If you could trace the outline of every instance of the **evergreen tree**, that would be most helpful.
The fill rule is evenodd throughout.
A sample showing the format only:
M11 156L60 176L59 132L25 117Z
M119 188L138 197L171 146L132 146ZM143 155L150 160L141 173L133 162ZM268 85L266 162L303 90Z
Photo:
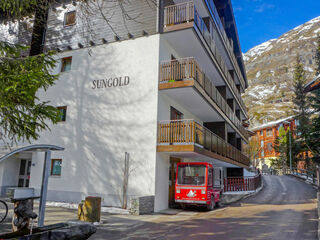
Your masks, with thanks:
M50 105L46 101L42 101L37 97L37 93L41 90L45 91L57 81L58 76L51 73L51 69L55 66L56 62L52 52L45 53L33 56L25 56L25 53L29 46L22 46L5 41L0 41L0 133L0 137L8 146L18 141L31 141L38 138L41 131L49 129L49 123L55 123L58 121L59 113L55 107ZM26 0L22 1L10 0L0 1L0 20L11 21L23 21L24 17L34 15L36 10L41 9L46 1Z
M320 164L320 89L314 91L311 96L310 99L312 104L311 105L313 115L311 131L310 132L310 139L308 145L311 151L313 156L313 160L316 164ZM314 58L315 58L316 65L315 67L316 75L317 77L320 73L320 35L318 35L317 45L315 54Z
M313 110L314 116L312 120L312 126L310 132L310 139L309 137L308 145L312 153L313 157L313 161L318 164L320 163L320 115L319 117L320 111L320 89L319 89L315 91L311 97L311 102L312 102L311 106Z
M299 145L298 149L300 149L301 153L305 153L309 150L307 144L309 138L310 128L310 100L307 94L304 90L304 87L306 83L306 79L304 69L299 56L297 56L297 60L294 73L294 84L293 82L295 96L294 97L293 102L295 105L298 112L297 116L295 118L298 123L295 131L296 141ZM308 159L304 159L307 165L308 167Z

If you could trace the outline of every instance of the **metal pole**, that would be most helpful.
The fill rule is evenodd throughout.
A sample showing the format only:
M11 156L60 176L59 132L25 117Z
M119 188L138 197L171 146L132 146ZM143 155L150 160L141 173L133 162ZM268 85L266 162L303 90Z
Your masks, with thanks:
M291 133L290 124L289 126L289 151L290 165L290 171L292 175L292 153L291 138Z
M49 176L50 172L51 152L50 150L49 150L45 152L45 156L43 168L43 173L41 191L40 200L39 209L38 226L41 227L44 225L45 212L47 195L48 183Z

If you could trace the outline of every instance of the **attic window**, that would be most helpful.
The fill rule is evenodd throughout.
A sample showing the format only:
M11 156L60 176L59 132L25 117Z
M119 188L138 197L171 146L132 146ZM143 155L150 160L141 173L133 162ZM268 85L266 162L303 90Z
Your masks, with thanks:
M62 72L67 72L71 70L72 61L72 57L64 57L66 58L62 58L61 71Z
M64 26L70 26L75 24L76 22L76 11L69 11L71 12L67 12L65 13L64 22Z

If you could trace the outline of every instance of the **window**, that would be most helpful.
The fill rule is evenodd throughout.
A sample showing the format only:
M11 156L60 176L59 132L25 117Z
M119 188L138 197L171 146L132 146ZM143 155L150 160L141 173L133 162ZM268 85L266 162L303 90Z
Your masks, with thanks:
M178 173L178 184L181 185L194 185L198 186L205 185L206 178L205 180L206 174L206 166L202 165L181 165L183 166L179 166Z
M62 159L52 159L51 162L51 176L61 176L61 171Z
M210 168L208 170L208 184L206 185L211 186L212 186L213 182L213 170L214 169Z
M263 130L260 131L260 136L263 136Z
M61 71L62 72L67 72L71 70L72 58L73 57L65 57L67 58L62 58Z
M173 120L179 120L183 119L183 114L173 107L171 105L170 112L170 119Z
M299 120L296 119L295 121L295 125L298 126L299 126L300 123Z
M262 139L260 144L261 148L261 156L264 157L264 142Z
M65 13L64 20L64 26L70 26L75 24L76 22L76 11L72 11Z
M61 107L57 107L57 109L58 109L60 113L59 118L59 122L65 122L66 120L66 118L67 106L63 106Z
M267 143L267 148L269 152L272 152L273 148L272 143Z
M268 136L272 136L273 134L271 127L270 129L267 129L266 134Z

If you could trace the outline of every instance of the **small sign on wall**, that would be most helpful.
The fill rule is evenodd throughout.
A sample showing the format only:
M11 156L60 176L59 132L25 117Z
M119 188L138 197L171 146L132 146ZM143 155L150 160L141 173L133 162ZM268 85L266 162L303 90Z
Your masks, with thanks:
M130 84L130 78L129 76L126 76L122 77L116 77L108 79L104 79L94 80L92 82L92 89L108 88L115 87L119 87L126 86Z

